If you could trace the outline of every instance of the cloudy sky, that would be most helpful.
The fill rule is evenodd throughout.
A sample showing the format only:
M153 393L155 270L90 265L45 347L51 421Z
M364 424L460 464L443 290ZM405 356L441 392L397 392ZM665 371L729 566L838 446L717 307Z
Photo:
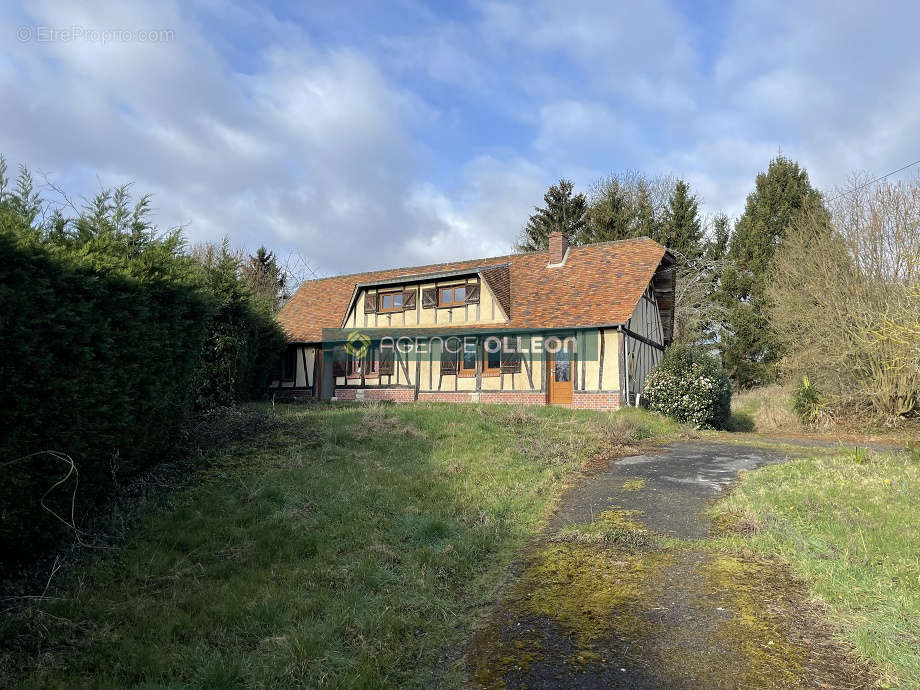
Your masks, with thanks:
M282 255L300 249L319 274L505 253L550 182L566 175L582 190L600 175L628 169L684 177L700 197L705 211L738 214L755 176L779 150L801 162L822 190L842 183L851 169L881 174L920 158L920 55L916 35L920 3L808 2L785 5L769 2L455 2L294 2L252 7L211 0L107 3L32 0L0 6L0 148L12 166L25 163L78 196L127 181L153 196L159 226L184 225L191 241L229 237L249 250L263 243Z

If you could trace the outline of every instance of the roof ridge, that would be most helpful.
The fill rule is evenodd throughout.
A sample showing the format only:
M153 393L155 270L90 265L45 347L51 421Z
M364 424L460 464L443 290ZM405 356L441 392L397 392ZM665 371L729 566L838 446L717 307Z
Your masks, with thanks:
M322 277L305 281L301 284L314 283L330 280L363 276L371 277L376 274L398 271L414 271L420 269L429 269L448 264L475 263L480 262L493 261L521 256L528 256L548 253L548 250L538 250L530 252L521 252L480 258L449 260L436 263L412 266L406 266L355 272ZM577 245L571 245L570 249L579 250L592 247L641 241L657 242L648 236L643 236Z
M512 327L540 328L585 327L624 322L629 318L657 268L669 254L667 248L647 237L637 237L585 245L573 245L566 269L560 273L548 267L549 251L533 252L349 274L304 282L277 317L293 342L321 342L323 328L338 328L354 297L354 285L417 280L419 274L434 272L444 275L480 271L485 285L489 286Z
M322 281L360 276L371 276L382 273L390 273L396 271L414 271L420 269L431 269L435 267L451 264L476 264L477 262L490 261L502 259L509 259L514 256L518 256L521 254L508 254L496 256L479 258L450 260L436 263L412 266L407 266L361 271L317 278L305 281L301 284L322 282Z

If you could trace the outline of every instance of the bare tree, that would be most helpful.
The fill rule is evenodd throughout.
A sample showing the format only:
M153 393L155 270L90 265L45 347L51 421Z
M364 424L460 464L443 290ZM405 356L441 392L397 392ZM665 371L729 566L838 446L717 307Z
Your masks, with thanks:
M920 320L920 176L911 183L885 183L873 188L866 177L857 175L831 197L831 227L812 214L794 223L776 257L772 284L768 291L771 318L788 353L783 365L790 374L812 376L837 405L871 405L879 414L891 418L913 413L920 403Z
M676 342L695 343L713 341L718 327L726 316L726 308L716 297L716 291L728 260L726 255L729 219L721 214L709 218L704 223L705 233L702 253L696 257L686 257L673 250L677 259L674 309L675 313L674 338Z

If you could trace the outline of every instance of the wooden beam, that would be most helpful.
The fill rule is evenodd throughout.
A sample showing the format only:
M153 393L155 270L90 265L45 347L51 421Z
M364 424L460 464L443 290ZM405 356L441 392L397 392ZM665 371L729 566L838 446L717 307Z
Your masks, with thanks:
M623 332L629 336L641 342L660 350L664 350L665 346L659 343L657 343L627 328L623 328Z

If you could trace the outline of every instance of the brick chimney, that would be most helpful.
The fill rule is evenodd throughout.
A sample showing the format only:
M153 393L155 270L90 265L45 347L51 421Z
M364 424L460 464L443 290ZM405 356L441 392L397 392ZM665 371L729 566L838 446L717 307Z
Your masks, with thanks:
M568 242L566 237L561 231L555 231L550 233L548 238L549 248L549 265L562 264L568 246Z

